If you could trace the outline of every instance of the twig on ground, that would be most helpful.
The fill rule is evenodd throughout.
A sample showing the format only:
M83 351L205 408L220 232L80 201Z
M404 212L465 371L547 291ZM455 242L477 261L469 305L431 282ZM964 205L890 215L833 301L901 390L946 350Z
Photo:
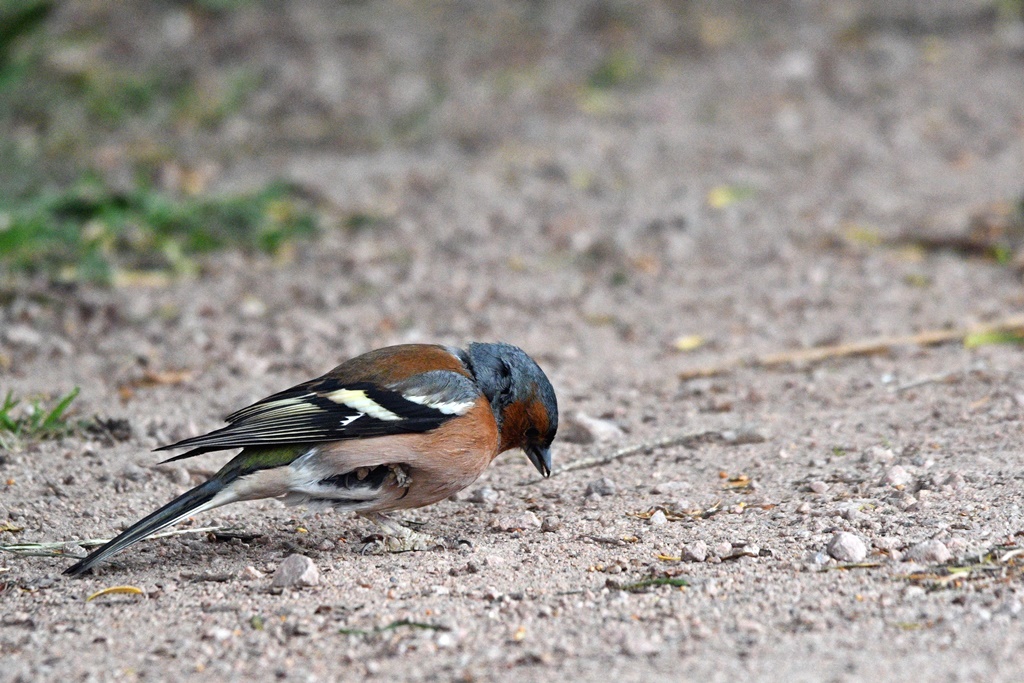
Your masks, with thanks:
M700 444L719 443L738 445L763 442L766 438L755 429L743 428L738 430L708 431L677 435L649 442L645 442L621 448L605 456L583 458L554 469L551 473L551 477L572 471L600 466L639 454L648 454L655 450L677 446L692 448ZM541 480L531 479L520 483L520 485L534 484Z
M343 635L367 636L376 635L397 629L403 627L408 627L413 629L445 632L452 630L448 626L402 619L386 625L369 629L341 628L338 632Z
M964 374L964 371L958 370L957 371L942 373L918 378L918 379L909 381L894 388L895 393L899 393L930 384L951 382L954 379L959 377Z
M1016 315L988 324L953 329L927 330L915 334L877 337L845 343L772 353L750 358L735 358L718 364L694 368L679 373L679 378L685 380L718 376L744 367L761 368L770 368L787 365L799 365L812 364L833 359L883 353L900 346L929 346L963 340L974 335L987 335L995 333L1020 331L1024 330L1024 316Z
M65 557L80 559L84 559L67 551L79 547L84 548L97 547L107 543L112 539L90 539L74 541L8 544L0 544L0 550L20 556ZM152 540L180 535L206 533L220 531L226 528L219 526L212 526L189 529L177 529L159 533L148 537L144 540Z

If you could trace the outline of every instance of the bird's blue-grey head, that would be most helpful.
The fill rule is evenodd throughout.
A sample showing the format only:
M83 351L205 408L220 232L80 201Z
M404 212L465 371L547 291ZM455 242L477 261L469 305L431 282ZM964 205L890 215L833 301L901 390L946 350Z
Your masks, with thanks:
M551 458L550 447L557 431L558 421L557 403L554 390L547 377L534 360L518 347L505 343L471 343L466 352L470 367L479 385L491 404L501 435L500 451L518 447L523 449L529 459L543 476L549 476L551 471Z

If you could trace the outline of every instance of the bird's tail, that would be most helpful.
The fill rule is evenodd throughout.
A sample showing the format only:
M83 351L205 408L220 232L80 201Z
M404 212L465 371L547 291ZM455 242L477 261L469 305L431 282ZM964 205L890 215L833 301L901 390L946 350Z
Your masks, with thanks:
M190 490L136 523L107 543L63 572L67 575L77 576L87 571L98 563L137 542L192 515L236 500L236 496L226 487L229 482L223 478L216 477Z

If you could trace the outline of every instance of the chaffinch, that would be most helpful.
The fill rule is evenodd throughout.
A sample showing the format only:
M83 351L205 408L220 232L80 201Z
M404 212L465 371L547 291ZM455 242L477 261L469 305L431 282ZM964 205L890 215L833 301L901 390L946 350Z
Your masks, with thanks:
M192 515L233 502L272 497L291 505L315 503L356 512L380 524L386 531L384 547L392 551L427 549L438 544L437 540L396 523L384 514L389 511L421 507L444 499L470 485L499 453L519 447L545 478L551 471L550 447L557 430L557 405L554 390L541 368L520 348L504 343L470 343L466 349L424 344L397 345L372 351L345 362L324 375L268 397L228 416L224 428L157 449L191 448L165 462L175 461L212 451L239 448L243 449L212 477L141 520L64 572L76 576L126 547Z

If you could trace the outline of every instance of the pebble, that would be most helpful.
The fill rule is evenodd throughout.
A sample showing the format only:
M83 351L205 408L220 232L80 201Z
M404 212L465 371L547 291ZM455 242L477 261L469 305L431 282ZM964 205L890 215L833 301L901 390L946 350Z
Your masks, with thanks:
M911 483L912 479L910 472L900 465L897 465L892 467L887 471L882 480L883 484L891 486L905 486Z
M559 517L551 515L546 517L542 520L541 529L545 532L556 532L562 528L562 522Z
M591 481L587 486L585 492L585 497L598 496L610 496L615 494L619 490L614 481L606 477Z
M952 554L964 554L968 546L967 542L961 538L952 538L945 542L946 547Z
M907 559L918 562L933 563L943 563L949 561L952 557L951 553L944 543L934 539L919 543L911 547L907 552Z
M336 549L336 544L329 539L324 539L318 544L317 549L324 552L328 552Z
M683 547L681 553L681 560L688 562L704 562L708 554L708 548L704 541L698 540Z
M839 532L834 535L827 545L827 551L830 556L840 562L861 562L867 557L867 547L863 540L855 534L848 532Z
M958 472L952 472L945 477L942 481L941 484L945 486L949 486L954 490L962 488L965 483L965 479L963 475Z
M861 461L866 463L873 462L889 463L896 458L895 452L891 449L878 446L872 446L865 451L861 457Z
M241 571L240 576L241 580L246 581L258 580L264 577L264 574L251 565L246 567Z
M272 587L291 587L295 586L310 587L319 585L320 579L320 573L314 562L308 557L297 554L293 554L286 557L281 563L274 574L272 582Z
M819 551L811 553L807 556L806 561L813 566L821 566L827 564L829 560L829 555L825 552Z
M652 493L657 494L674 494L690 488L690 484L688 482L680 481L667 481L656 484L651 490Z
M825 481L816 480L809 483L809 489L813 492L817 494L823 494L829 490L829 486Z
M660 636L656 633L651 635L636 633L630 633L624 639L622 645L622 652L628 656L635 657L644 657L656 654L663 648L663 642Z
M232 637L233 633L231 630L223 627L213 627L204 634L203 638L207 640L213 640L218 642L222 642Z
M124 478L134 482L140 482L149 479L150 473L145 469L133 463L129 463L122 468L120 474Z
M920 586L912 585L906 587L903 591L903 597L908 600L916 600L926 596L926 589Z
M612 421L596 418L588 415L582 412L577 412L571 419L578 431L582 432L584 438L590 440L587 442L600 441L610 441L619 439L624 436L624 431Z
M247 296L241 303L237 310L242 317L251 319L263 316L267 310L266 304L262 301L255 297Z
M677 498L670 503L670 508L677 511L690 511L695 509L694 505L688 498Z
M867 515L862 512L859 504L848 504L840 508L840 516L847 521L855 523L863 521L867 519Z
M743 632L758 634L764 633L765 629L764 625L754 620L741 618L736 621L737 629Z
M715 546L714 552L717 557L722 558L729 556L732 551L733 547L731 543L727 541L723 541Z
M1024 607L1020 601L1015 599L1010 599L1000 605L997 611L1000 613L1015 617L1019 615Z
M526 511L521 513L502 515L493 520L490 527L500 531L509 532L541 528L542 524L540 520L534 512L530 511Z
M904 511L911 511L917 507L918 503L917 499L912 495L904 491L899 493L892 501L895 506Z
M19 325L11 325L5 333L5 337L8 342L13 345L33 348L41 346L44 340L43 335L28 325Z
M654 512L649 519L648 523L653 526L660 526L666 524L668 520L664 512L659 509Z
M499 495L493 488L486 486L474 490L468 499L472 503L492 505L498 501Z
M189 486L191 483L191 475L185 467L178 465L162 465L155 468L162 472L174 483L179 486Z
M900 548L902 545L902 541L896 537L891 537L882 536L872 538L872 546L881 550L889 551Z
M800 514L806 514L810 513L811 509L811 505L807 502L804 502L796 507L796 512Z

